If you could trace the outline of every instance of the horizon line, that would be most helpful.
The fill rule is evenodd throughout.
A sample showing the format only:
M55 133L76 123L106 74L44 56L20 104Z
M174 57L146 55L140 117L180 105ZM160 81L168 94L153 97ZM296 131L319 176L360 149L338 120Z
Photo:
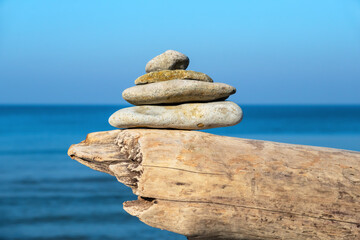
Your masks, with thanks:
M32 107L36 106L41 107L50 107L67 106L72 107L70 106L78 107L82 106L86 107L87 106L92 107L97 106L102 107L109 106L136 106L129 103L111 104L107 104L85 103L0 103L0 107ZM236 102L235 103L241 106L349 106L360 107L360 103L331 103L327 104L319 103L288 103L290 104L284 103L248 103L240 104ZM179 105L182 104L186 104L184 103L180 103Z

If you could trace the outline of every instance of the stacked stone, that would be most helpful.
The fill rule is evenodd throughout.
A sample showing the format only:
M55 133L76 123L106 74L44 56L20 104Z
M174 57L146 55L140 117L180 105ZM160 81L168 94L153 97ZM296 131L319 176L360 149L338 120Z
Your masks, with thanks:
M189 64L189 58L181 53L173 50L169 50L157 56L148 62L145 68L147 74L141 76L135 80L136 86L126 89L122 94L123 98L130 103L138 106L121 109L114 113L109 119L109 123L113 126L119 128L133 128L137 127L152 128L166 128L190 130L207 129L211 128L231 126L240 122L242 118L242 110L238 105L230 101L223 101L236 92L235 88L229 85L222 83L213 83L213 80L207 75L203 73L187 70L186 69Z

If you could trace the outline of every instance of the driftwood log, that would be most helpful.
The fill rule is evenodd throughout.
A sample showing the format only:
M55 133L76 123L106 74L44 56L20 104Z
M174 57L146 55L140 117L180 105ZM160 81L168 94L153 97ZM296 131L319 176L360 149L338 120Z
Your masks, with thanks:
M360 153L342 150L227 137L195 131L136 129L127 129L93 133L89 134L84 142L71 146L68 153L70 157L91 168L114 175L119 181L132 188L134 194L139 195L138 200L124 203L124 208L128 213L137 217L148 225L185 235L190 239L284 239L288 240L319 239L342 239L351 240L360 239Z

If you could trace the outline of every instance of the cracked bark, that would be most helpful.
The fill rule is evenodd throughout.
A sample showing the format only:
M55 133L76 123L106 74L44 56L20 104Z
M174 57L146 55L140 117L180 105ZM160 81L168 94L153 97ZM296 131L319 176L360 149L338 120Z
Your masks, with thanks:
M128 213L137 217L148 225L182 234L193 240L198 239L327 239L360 239L360 153L342 150L226 137L195 131L140 129L128 129L94 133L89 134L84 142L71 146L68 153L70 157L91 168L114 175L119 181L132 188L134 194L139 195L138 200L124 203L124 208Z

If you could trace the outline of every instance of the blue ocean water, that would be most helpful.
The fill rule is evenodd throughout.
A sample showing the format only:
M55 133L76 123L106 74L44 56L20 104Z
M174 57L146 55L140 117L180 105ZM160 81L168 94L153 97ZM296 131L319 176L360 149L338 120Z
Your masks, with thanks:
M89 132L109 130L113 129L107 122L108 117L116 110L124 106L0 106L0 239L129 239L186 239L182 236L150 227L129 215L121 208L124 201L136 199L129 188L117 182L114 177L90 169L69 158L66 153L69 145L82 141ZM243 106L244 118L238 126L207 130L215 134L300 144L339 148L360 151L360 106Z

